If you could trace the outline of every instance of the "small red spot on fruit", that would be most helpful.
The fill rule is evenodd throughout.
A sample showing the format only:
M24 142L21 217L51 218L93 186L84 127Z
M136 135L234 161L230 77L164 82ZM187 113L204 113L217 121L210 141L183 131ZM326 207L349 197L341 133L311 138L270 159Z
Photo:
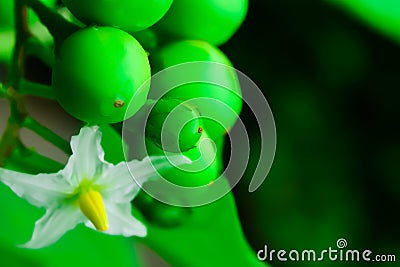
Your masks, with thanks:
M200 134L201 132L202 134L203 128L202 127L199 127L197 132Z

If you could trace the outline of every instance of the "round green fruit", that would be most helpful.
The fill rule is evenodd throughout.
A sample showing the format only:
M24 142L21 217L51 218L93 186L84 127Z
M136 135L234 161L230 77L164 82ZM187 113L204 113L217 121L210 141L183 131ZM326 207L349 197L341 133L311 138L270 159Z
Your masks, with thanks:
M216 45L221 45L231 38L243 22L247 13L248 7L248 0L174 0L170 9L164 17L155 25L156 29L168 36L173 36L178 38L204 40Z
M222 166L222 162L218 155L214 141L210 139L207 133L204 130L198 142L196 147L181 154L190 159L192 163L170 168L160 172L162 177L172 183L180 186L189 187L195 187L207 185L211 183L219 177ZM146 142L147 153L150 155L164 155L164 151L153 143L149 142ZM167 155L177 155L174 153L167 153Z
M155 71L164 71L155 76L154 82L149 94L149 98L153 99L157 99L162 96L165 99L178 99L195 108L198 110L204 122L204 128L211 138L215 140L223 135L232 128L238 118L242 107L241 90L237 75L230 62L226 56L217 48L203 41L182 41L173 43L152 54L152 63ZM171 90L171 85L177 86ZM194 80L190 80L192 76ZM189 79L186 81L181 79Z
M202 121L198 112L196 109L175 99L160 99L152 109L146 124L146 138L150 138L156 145L165 151L178 153L190 150L196 146L202 134Z
M74 15L83 22L89 25L94 24L117 27L129 32L139 31L147 28L151 26L163 17L170 7L173 0L86 0L82 1L76 0L62 0L71 12Z
M14 1L4 0L2 1L0 1L0 30L6 30L11 29L14 25Z
M62 107L74 117L91 124L114 123L119 122L134 115L145 104L150 86L148 80L151 75L147 54L138 42L129 34L121 30L110 27L89 27L76 32L66 39L59 48L53 69L52 84L58 101Z

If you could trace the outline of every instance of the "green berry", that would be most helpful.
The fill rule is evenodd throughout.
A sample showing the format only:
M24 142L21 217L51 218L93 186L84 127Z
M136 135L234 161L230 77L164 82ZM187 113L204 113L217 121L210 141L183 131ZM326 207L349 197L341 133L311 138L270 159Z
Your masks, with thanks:
M14 1L4 0L2 1L0 1L0 30L6 30L11 29L14 25Z
M221 159L218 157L215 144L209 137L205 130L203 132L196 147L187 151L182 153L185 156L192 160L192 163L183 165L179 167L174 167L160 172L163 178L179 186L194 187L207 185L219 177L222 164ZM151 142L146 142L147 151L149 155L164 155L164 151Z
M173 68L160 75L161 82L151 88L149 98L156 99L166 93L163 98L179 99L196 108L203 117L204 124L204 128L212 139L216 139L223 135L232 128L235 123L242 108L241 91L239 82L236 73L227 57L217 48L203 41L180 41L169 45L157 51L152 54L152 63L155 71L162 70L184 63L200 61L220 64L209 64L201 63L195 67L191 64L187 67L179 67L176 72ZM158 84L171 84L175 80L179 80L183 76L191 76L200 77L204 82L194 82L185 84L166 92L170 88L167 86L161 86ZM210 84L210 81L216 81L221 85Z
M197 110L190 106L178 100L172 99L160 99L152 109L146 124L146 137L152 139L158 147L162 148L165 151L172 152L176 152L186 151L196 147L202 133L202 120L198 117L200 116Z
M75 32L63 42L58 51L53 70L52 84L58 101L65 110L78 119L93 124L112 123L119 122L134 115L145 103L149 88L149 83L144 83L151 77L150 68L146 52L132 36L121 30L110 27L90 27Z
M62 0L63 2L74 15L83 22L89 25L94 24L117 27L129 32L139 31L147 28L151 26L164 16L172 4L172 0L92 0L86 0L82 1L76 0Z
M241 25L247 13L248 7L248 0L175 0L167 13L155 26L157 30L169 37L172 36L183 39L189 39L204 40L216 45L221 45L230 39Z

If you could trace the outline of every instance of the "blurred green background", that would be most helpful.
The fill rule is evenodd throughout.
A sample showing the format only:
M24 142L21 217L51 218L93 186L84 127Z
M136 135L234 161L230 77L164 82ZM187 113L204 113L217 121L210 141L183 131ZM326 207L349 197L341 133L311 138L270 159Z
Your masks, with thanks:
M351 12L329 2L310 0L250 0L249 14L244 24L233 38L221 48L232 61L235 67L250 77L263 91L273 111L277 128L277 149L275 161L267 180L254 194L246 191L258 159L260 138L257 124L249 109L245 107L241 116L250 136L252 151L251 161L244 178L234 190L236 201L246 237L256 253L266 245L272 250L310 249L321 250L336 247L336 241L340 238L346 238L349 249L370 249L375 254L395 254L400 259L400 236L398 212L400 208L400 127L399 85L400 81L400 44L385 31L378 27L385 35L369 25L376 25L370 21L366 24ZM42 214L22 200L16 200L8 189L0 185L2 217L15 216L1 224L0 266L71 266L77 261L86 261L87 266L136 266L137 259L128 240L100 235L83 228L71 233L52 248L36 253L25 253L15 248L14 242L22 243L29 239L34 221ZM393 263L318 262L286 262L273 261L272 266L399 266ZM28 68L46 74L42 82L49 82L49 71L38 67L38 62L32 59ZM32 221L23 221L15 214L15 208L26 218L30 217ZM82 246L81 254L67 248L76 245ZM1 112L6 112L5 102L0 102ZM7 201L14 201L15 205L10 208ZM229 146L224 160L228 161ZM384 24L385 15L378 20ZM42 109L49 102L41 102ZM162 266L157 262L148 266ZM5 122L3 117L0 123L3 128ZM76 127L76 122L70 121ZM82 242L91 239L89 243Z
M312 249L321 250L336 247L336 241L340 238L346 238L349 249L370 249L376 254L396 254L399 261L400 239L399 219L400 201L400 107L399 103L400 67L400 45L356 18L351 12L323 1L301 0L282 1L270 0L266 1L251 1L247 20L231 41L223 47L235 66L252 78L263 91L274 113L277 130L277 150L274 164L268 177L260 189L254 193L247 193L248 184L258 158L259 138L257 124L248 108L241 115L248 128L253 149L252 160L246 176L234 190L238 207L245 233L255 252L263 248L266 243L270 249ZM275 261L272 266L399 266L395 263L361 263L335 262L309 263L281 262ZM392 1L380 1L381 5L400 16L400 7ZM387 27L396 27L390 21L385 25L385 16L381 15L379 23ZM399 23L396 31L400 31Z

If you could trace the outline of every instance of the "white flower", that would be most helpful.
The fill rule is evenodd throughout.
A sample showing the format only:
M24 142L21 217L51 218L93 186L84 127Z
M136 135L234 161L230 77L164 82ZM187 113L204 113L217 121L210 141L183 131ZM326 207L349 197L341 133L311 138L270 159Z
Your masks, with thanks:
M150 178L157 176L157 171L171 166L165 157L147 157L141 161L122 162L116 165L104 161L104 152L100 144L101 133L98 127L83 127L78 136L73 136L71 140L72 155L64 169L54 174L46 174L30 175L0 168L0 180L7 185L19 196L25 199L33 205L47 208L44 216L36 222L34 232L31 240L23 246L29 248L39 248L51 245L59 239L63 234L72 229L78 224L84 222L87 226L111 235L136 236L146 236L146 227L131 215L131 207L130 202L140 190L140 186ZM174 164L178 165L188 163L187 157L179 156L173 156ZM133 170L132 175L129 170Z

